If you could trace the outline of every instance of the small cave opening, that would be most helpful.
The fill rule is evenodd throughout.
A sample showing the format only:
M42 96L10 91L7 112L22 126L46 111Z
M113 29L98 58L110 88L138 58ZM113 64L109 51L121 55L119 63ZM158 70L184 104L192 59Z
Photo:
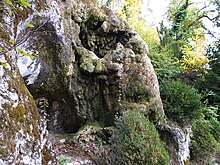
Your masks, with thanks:
M43 95L40 97L38 96L35 100L38 110L41 115L43 114L47 122L47 130L51 133L60 133L58 134L67 133L76 133L83 124L84 121L78 116L75 109L75 105L72 99L66 97L62 97L62 95L60 95L59 99L55 93L54 94L46 95L48 96Z
M28 84L27 87L30 92L34 98L39 111L40 115L44 114L47 121L47 128L49 132L54 133L74 133L82 126L83 120L79 115L77 115L76 103L70 95L66 89L65 74L65 64L62 63L64 57L62 57L64 44L59 36L56 32L56 30L52 22L46 22L43 25L42 22L38 22L40 28L37 31L30 39L30 44L29 48L39 51L37 58L39 59L40 67L40 72L37 77L33 84Z
M45 18L45 20L36 20L35 26L37 30L29 39L29 45L28 49L32 50L36 50L38 53L36 58L37 58L40 64L40 71L37 76L36 80L32 84L28 84L27 87L36 102L40 115L45 114L47 122L47 128L49 132L62 133L64 132L69 133L75 132L79 129L81 125L77 123L81 123L80 118L76 115L75 104L71 98L66 90L65 79L65 67L62 61L64 57L60 55L63 54L63 47L65 46L56 30L54 23L49 20ZM31 72L29 76L36 74L35 72ZM33 66L34 69L38 66Z

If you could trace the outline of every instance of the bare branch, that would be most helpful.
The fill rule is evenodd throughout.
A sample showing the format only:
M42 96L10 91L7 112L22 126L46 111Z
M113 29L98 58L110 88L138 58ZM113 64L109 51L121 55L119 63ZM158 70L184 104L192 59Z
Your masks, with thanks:
M12 50L26 42L32 35L40 30L40 28L42 28L45 24L49 22L50 19L48 18L47 20L34 30L32 32L31 30L27 32L27 33L23 35L24 36L20 38L22 39L16 43L12 46L7 48L7 49L2 50L0 53L0 55L2 55L10 51L12 51ZM46 32L53 32L51 31L43 31ZM5 44L4 47L7 47Z

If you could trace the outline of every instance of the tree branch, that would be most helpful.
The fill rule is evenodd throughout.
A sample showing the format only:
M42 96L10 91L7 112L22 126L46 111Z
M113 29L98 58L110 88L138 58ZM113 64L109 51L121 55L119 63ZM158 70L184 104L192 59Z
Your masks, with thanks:
M42 28L45 24L49 22L49 19L47 19L47 20L34 30L33 31L29 31L21 37L21 40L19 40L12 46L7 48L6 51L3 47L4 51L3 49L0 53L0 55L2 55L10 51L11 51L17 47L21 45L29 39L34 33L38 32L40 28ZM6 46L5 44L4 48ZM48 31L43 31L46 32Z

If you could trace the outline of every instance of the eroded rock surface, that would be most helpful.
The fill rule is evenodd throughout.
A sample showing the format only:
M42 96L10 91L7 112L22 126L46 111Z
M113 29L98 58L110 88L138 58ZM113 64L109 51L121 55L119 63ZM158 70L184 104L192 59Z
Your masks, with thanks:
M51 151L51 143L48 142L47 137L48 132L46 129L46 123L44 119L39 116L38 110L36 106L33 98L27 89L20 75L13 62L11 62L5 66L0 66L0 149L0 165L19 164L26 164L30 165L43 164L57 164ZM6 61L2 55L1 61Z
M7 67L13 67L13 69L8 69L4 66L0 66L0 84L1 88L0 99L1 134L0 135L1 141L0 164L3 162L14 162L18 164L33 162L33 164L51 164L53 159L50 151L50 145L46 139L47 134L45 120L41 120L37 108L43 116L47 113L49 131L55 133L76 133L85 123L96 122L102 127L114 126L114 118L116 114L120 114L124 110L135 109L144 113L152 122L158 123L164 120L164 113L160 96L158 83L156 75L150 60L147 55L148 51L147 46L137 33L132 29L112 11L106 7L99 9L89 4L84 4L77 0L59 1L48 0L47 2L41 1L31 2L31 6L25 12L21 22L13 25L17 27L11 27L11 31L15 30L14 41L20 43L17 46L21 51L12 52L18 57L15 65L15 57L12 64ZM176 136L175 129L169 129L165 126L170 138ZM31 94L30 95L17 71L17 65ZM170 146L173 150L172 152L178 153L180 149ZM24 25L29 22L35 27L31 28ZM173 162L179 162L173 157ZM33 95L36 104L35 104L31 95ZM166 131L161 131L162 134L166 134ZM174 146L178 141L176 139Z
M52 1L48 3L49 9L40 11L41 17L35 16L30 17L30 21L36 28L36 32L21 47L26 50L36 51L38 55L26 70L21 69L26 67L24 60L28 60L23 57L19 58L18 62L20 70L22 70L30 91L33 95L35 99L46 98L49 103L48 114L50 115L49 130L57 132L75 132L88 121L98 121L104 126L110 126L114 124L114 116L122 110L129 109L135 109L143 111L152 121L157 122L164 116L159 91L157 78L150 60L147 55L148 50L146 45L139 36L136 31L132 29L113 12L105 6L101 9L74 1L58 2Z
M184 128L181 128L177 125L171 122L168 122L164 123L160 123L158 127L159 128L159 132L161 136L161 138L166 144L166 148L169 154L170 160L169 164L172 165L180 164L181 165L189 164L190 154L189 146L190 144L190 137L192 134L191 126L189 125L184 126Z

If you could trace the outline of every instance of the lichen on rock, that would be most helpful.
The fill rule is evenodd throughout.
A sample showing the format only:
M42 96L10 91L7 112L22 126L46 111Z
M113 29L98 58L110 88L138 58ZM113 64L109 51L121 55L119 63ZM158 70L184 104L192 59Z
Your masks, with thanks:
M46 122L40 118L37 108L32 97L26 87L17 69L7 69L0 65L1 78L0 82L0 86L4 86L7 88L1 88L0 99L1 122L0 129L0 146L1 150L0 155L0 164L36 164L43 164L44 161L47 164L52 164L55 160L53 155L50 149L49 143L47 139L47 134L46 125L42 122ZM43 151L47 148L47 155L50 155L50 157L45 157ZM15 63L10 63L11 68L15 68Z

